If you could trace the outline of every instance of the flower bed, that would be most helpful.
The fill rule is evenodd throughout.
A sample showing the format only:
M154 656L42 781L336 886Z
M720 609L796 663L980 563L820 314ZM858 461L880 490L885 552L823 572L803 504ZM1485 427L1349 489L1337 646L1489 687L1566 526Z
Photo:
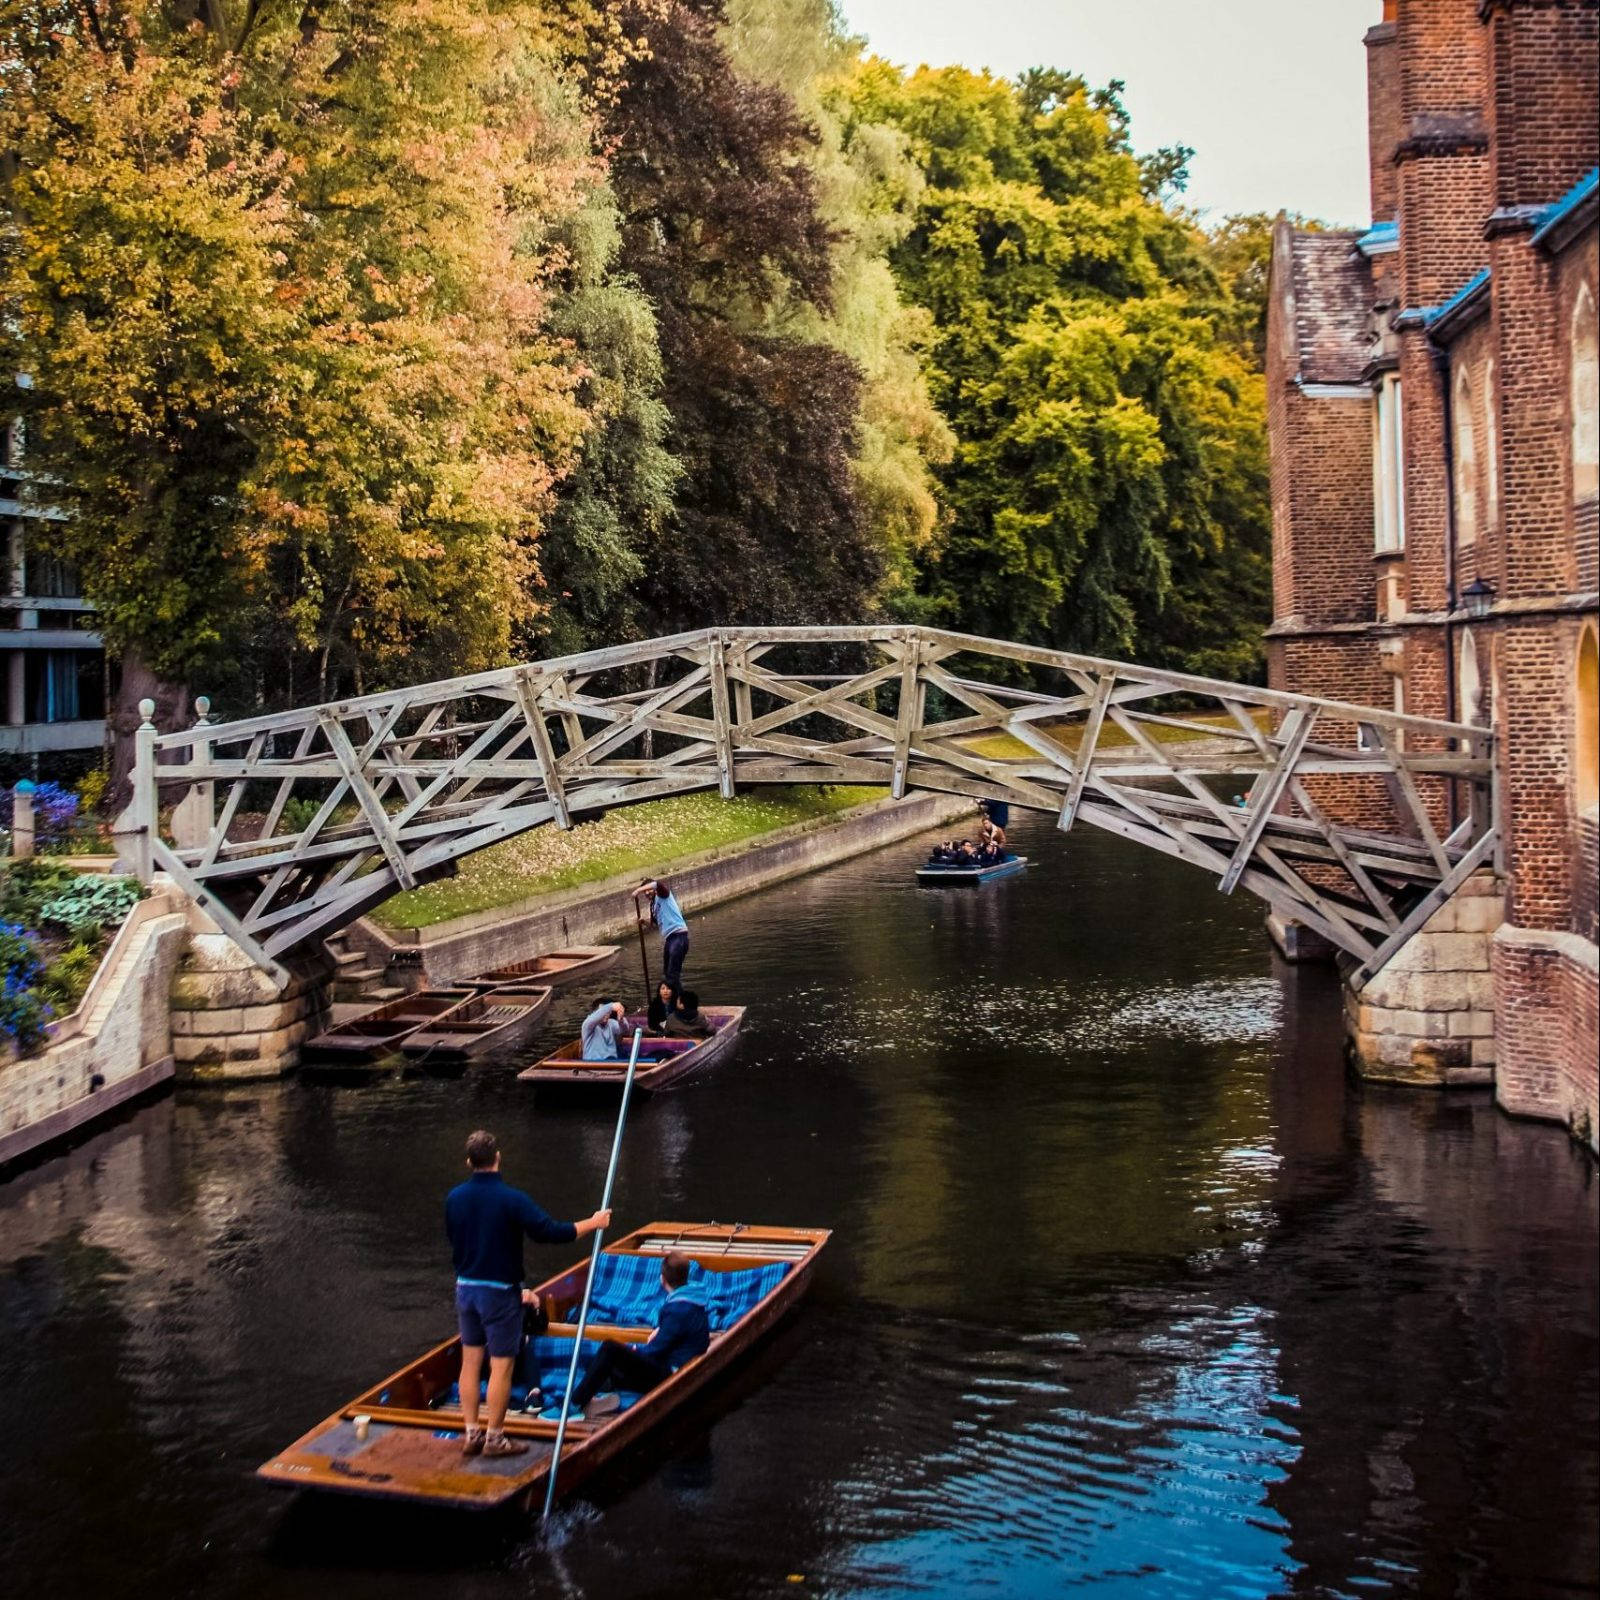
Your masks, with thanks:
M0 874L0 1040L26 1054L46 1041L50 1021L73 1010L84 994L116 929L145 892L134 879L79 872L58 857L12 861Z

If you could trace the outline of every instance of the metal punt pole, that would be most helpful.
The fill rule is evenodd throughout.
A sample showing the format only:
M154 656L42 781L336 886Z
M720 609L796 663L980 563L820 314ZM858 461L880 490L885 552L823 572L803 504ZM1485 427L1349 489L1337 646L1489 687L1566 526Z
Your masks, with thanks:
M558 1469L569 1417L572 1393L576 1384L578 1364L589 1312L592 1289L604 1235L603 1227L594 1232L591 1257L574 1338L572 1354L548 1473L546 1494L541 1520L547 1520L552 1510L556 1491ZM642 1029L635 1028L600 1210L610 1209L612 1190L618 1166L626 1116L642 1040Z

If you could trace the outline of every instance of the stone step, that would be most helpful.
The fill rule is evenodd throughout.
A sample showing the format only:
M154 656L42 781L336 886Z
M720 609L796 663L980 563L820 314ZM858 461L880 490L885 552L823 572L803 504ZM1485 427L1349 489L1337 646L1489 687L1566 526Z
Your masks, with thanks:
M379 1004L403 997L407 992L403 986L397 985L382 985L370 989L365 997L375 1003Z
M343 948L334 948L330 945L327 950L340 970L341 975L345 975L347 969L357 966L369 960L365 951Z

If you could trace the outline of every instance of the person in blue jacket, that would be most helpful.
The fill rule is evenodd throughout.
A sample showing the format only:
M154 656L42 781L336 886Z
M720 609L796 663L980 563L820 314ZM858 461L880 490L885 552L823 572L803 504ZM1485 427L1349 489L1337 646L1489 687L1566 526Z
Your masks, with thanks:
M495 1457L525 1454L529 1446L503 1432L514 1366L523 1342L523 1305L536 1297L522 1288L524 1236L543 1243L567 1243L610 1224L610 1212L602 1209L581 1222L558 1221L548 1216L528 1195L506 1183L500 1175L500 1153L495 1135L481 1128L469 1136L466 1148L470 1177L450 1191L445 1203L445 1221L456 1273L456 1300L462 1351L460 1390L464 1427L462 1455ZM490 1365L484 1429L479 1427L480 1386L485 1351Z
M690 1257L680 1252L671 1252L663 1258L661 1280L666 1296L653 1337L642 1346L605 1341L573 1392L569 1415L585 1420L615 1412L621 1404L616 1388L643 1394L658 1385L684 1364L708 1349L710 1333L709 1316L697 1292L688 1287ZM547 1410L545 1416L559 1416L559 1405Z
M661 878L642 882L632 893L636 900L642 896L649 897L651 919L662 938L662 976L676 997L682 986L682 971L689 947L689 936L686 919L668 883Z

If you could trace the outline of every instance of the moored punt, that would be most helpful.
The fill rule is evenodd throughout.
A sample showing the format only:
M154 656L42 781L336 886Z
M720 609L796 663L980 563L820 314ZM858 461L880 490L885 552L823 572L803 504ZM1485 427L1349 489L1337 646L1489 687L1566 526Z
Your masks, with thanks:
M372 1063L399 1050L409 1036L477 995L477 991L468 987L426 989L392 1000L337 1024L307 1041L302 1048L302 1058L349 1068Z
M563 1394L588 1264L585 1260L537 1287L551 1323L545 1335L526 1341L505 1430L531 1446L525 1455L493 1459L461 1456L462 1419L456 1387L460 1360L459 1339L447 1340L338 1410L258 1469L258 1476L279 1486L475 1510L537 1503L544 1495L557 1424L515 1407L527 1399L531 1380L551 1404ZM655 1221L602 1251L583 1351L590 1360L602 1341L644 1342L660 1306L659 1259L673 1249L691 1257L691 1283L699 1288L712 1324L711 1346L647 1394L623 1397L623 1410L589 1422L570 1420L557 1479L558 1494L569 1493L719 1375L790 1309L807 1285L828 1230Z
M497 967L487 972L461 981L479 987L497 987L507 984L537 984L558 988L590 978L614 965L620 953L620 947L609 945L569 947Z
M1025 871L1027 866L1027 857L1009 854L1004 859L989 866L963 866L946 863L927 863L917 869L916 876L918 882L925 885L964 886L978 885Z
M554 989L548 986L510 985L492 990L480 990L403 1039L401 1049L409 1057L423 1057L439 1063L459 1062L496 1049L503 1049L522 1041L549 1007Z
M635 1092L657 1091L715 1062L732 1048L747 1008L704 1006L699 1011L714 1031L705 1039L648 1036L643 1038L634 1083ZM627 1061L583 1061L581 1039L574 1039L518 1074L520 1079L544 1088L621 1090L627 1072ZM644 1016L630 1015L624 1022L624 1037L630 1037L634 1029L648 1026Z

